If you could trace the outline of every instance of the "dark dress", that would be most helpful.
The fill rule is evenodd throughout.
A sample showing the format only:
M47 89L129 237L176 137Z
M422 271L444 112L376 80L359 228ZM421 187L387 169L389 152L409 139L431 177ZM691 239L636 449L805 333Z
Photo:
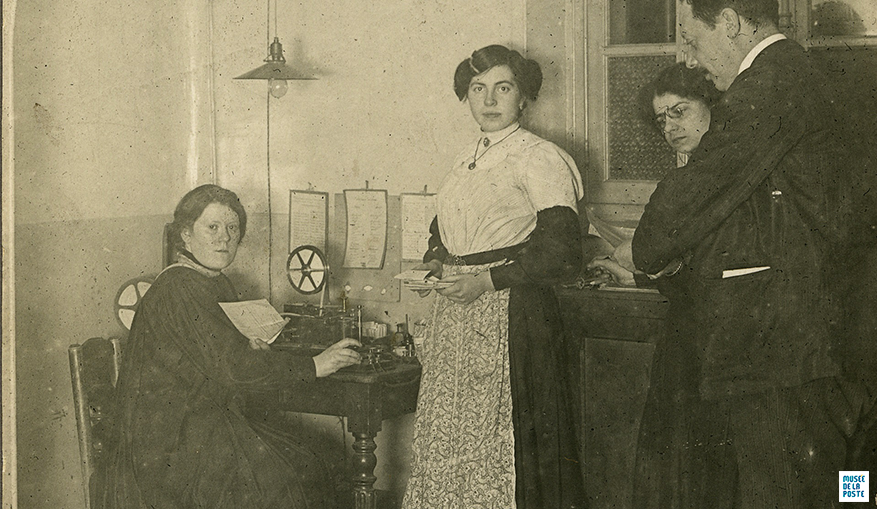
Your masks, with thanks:
M414 428L412 467L403 506L413 509L435 508L524 509L579 509L587 506L580 469L563 332L557 300L551 285L573 279L581 266L580 230L575 201L580 198L581 184L572 158L552 144L514 125L490 136L503 140L474 162L471 150L463 151L439 192L437 217L431 228L430 248L423 261L440 260L443 264L443 275L489 271L495 292L486 292L470 304L456 304L442 296L436 297L432 326L419 353L424 369ZM480 133L477 145L484 148L484 139Z
M105 509L188 508L332 508L330 482L322 461L279 427L261 419L248 419L241 410L241 397L249 393L309 383L316 377L313 360L281 352L253 350L225 315L217 303L239 300L227 276L188 264L166 268L144 296L123 349L117 401L113 414L114 439L92 479L92 507Z

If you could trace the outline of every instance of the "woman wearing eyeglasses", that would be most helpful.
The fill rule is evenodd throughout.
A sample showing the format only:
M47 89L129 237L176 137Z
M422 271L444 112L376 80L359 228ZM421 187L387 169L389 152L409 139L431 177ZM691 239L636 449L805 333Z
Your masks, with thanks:
M689 401L689 389L697 386L692 380L697 361L681 348L674 331L682 329L682 320L689 319L686 313L674 313L667 318L666 334L656 346L652 364L650 387L641 423L637 447L633 507L648 509L654 507L696 507L691 500L682 500L682 493L699 494L707 487L720 485L724 480L712 475L709 466L719 464L724 460L710 451L720 451L709 441L701 441L695 445L688 435L689 424L683 417ZM703 136L710 127L711 109L717 104L720 94L701 70L687 68L684 63L677 63L665 69L643 89L640 96L642 119L657 128L666 141L677 153L677 164L682 167L687 163L689 155L697 149ZM615 247L612 256L592 260L587 267L600 270L600 285L611 282L624 286L641 286L650 278L635 271L632 259L631 243L629 239ZM663 295L668 296L675 307L688 308L688 296L678 281L684 274L673 277L683 266L682 260L677 260L664 269L655 282ZM713 500L712 507L723 507L728 500ZM712 437L717 444L723 437Z
M664 70L646 89L645 99L648 103L643 105L644 114L651 117L669 145L687 161L687 156L697 148L704 133L708 130L711 117L711 108L718 102L719 93L713 84L706 79L702 70L687 68L684 63L680 62Z
M683 269L683 260L678 260L666 269L663 275L672 277L658 277L658 289L669 299L674 310L667 314L664 336L656 343L650 377L650 386L639 431L634 482L633 507L648 509L663 507L703 507L730 508L734 505L733 494L722 493L722 487L733 485L732 479L723 478L719 466L730 462L722 436L694 436L692 430L697 428L688 416L707 418L713 408L699 405L700 413L689 410L696 404L698 360L695 353L683 347L684 343L677 333L681 330L697 330L688 310L694 308L685 282L689 272ZM718 102L720 93L701 70L687 68L683 62L665 69L644 91L643 114L657 126L669 145L678 152L678 165L685 166L689 154L697 150L703 136L710 127L711 110ZM617 260L632 263L629 240L624 253Z
M703 70L687 68L684 62L679 62L663 70L658 77L645 87L640 96L641 110L644 121L656 127L669 145L677 152L677 166L684 166L687 162L689 154L697 148L702 137L709 128L712 107L718 102L720 94L713 84L707 80ZM602 273L602 277L596 282L603 284L611 282L623 286L637 286L637 279L630 249L630 238L623 243L615 247L613 256L594 259L588 264L588 268L598 268ZM676 265L667 268L668 272L676 269ZM642 281L648 279L642 274Z

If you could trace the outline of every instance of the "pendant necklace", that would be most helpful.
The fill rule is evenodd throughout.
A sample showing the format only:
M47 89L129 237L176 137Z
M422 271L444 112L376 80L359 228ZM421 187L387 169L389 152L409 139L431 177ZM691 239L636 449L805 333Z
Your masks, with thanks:
M491 144L490 140L486 136L483 140L483 143L486 148L484 152L483 151L479 157L478 150L482 143L482 139L476 144L476 148L473 157L473 162L468 165L468 169L471 170L475 169L476 167L477 160L484 156L487 151L494 146L500 143L520 129L520 125L505 136L498 141Z

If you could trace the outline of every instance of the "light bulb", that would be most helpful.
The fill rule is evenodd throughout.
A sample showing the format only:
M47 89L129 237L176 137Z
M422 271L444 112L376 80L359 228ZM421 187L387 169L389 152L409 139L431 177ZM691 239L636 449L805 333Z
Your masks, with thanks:
M273 79L273 78L268 81L269 87L269 91L272 96L279 99L285 95L288 89L288 85L286 79Z

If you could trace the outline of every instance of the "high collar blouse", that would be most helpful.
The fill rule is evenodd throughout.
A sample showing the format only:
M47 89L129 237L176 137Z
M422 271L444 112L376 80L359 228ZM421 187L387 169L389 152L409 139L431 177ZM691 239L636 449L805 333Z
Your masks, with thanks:
M526 240L535 227L537 211L557 206L565 206L577 211L576 204L583 195L582 181L574 160L564 150L524 129L516 123L503 130L493 133L480 133L457 156L453 167L441 186L437 198L437 215L442 241L450 253L460 256L503 248L519 244ZM489 143L485 147L484 138L489 137Z

